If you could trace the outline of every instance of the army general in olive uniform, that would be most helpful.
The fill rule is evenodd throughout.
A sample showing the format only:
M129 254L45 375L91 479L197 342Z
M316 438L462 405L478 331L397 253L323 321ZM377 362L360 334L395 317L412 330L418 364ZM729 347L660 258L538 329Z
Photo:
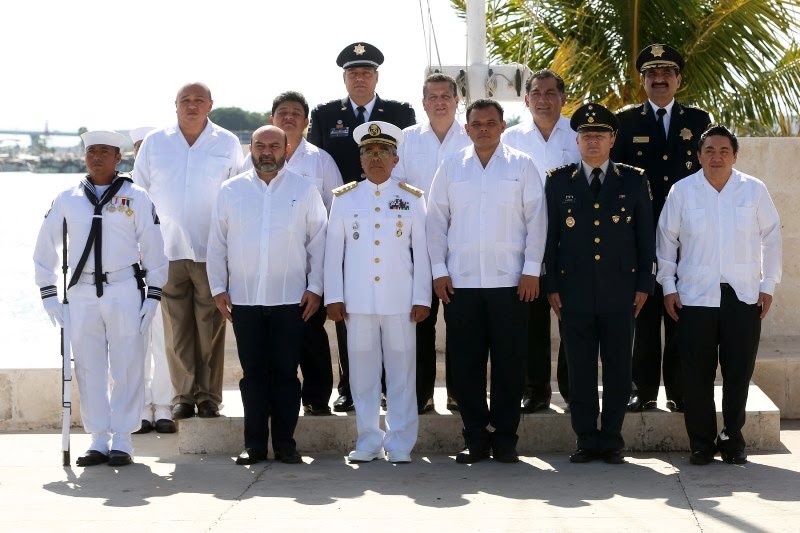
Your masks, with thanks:
M704 110L677 102L674 97L681 84L684 60L675 49L665 44L651 44L641 51L636 62L648 100L643 103L626 107L618 112L619 132L611 155L613 160L643 168L649 178L653 199L654 221L658 220L667 195L675 182L699 170L696 146L699 138L711 122L709 114ZM663 370L668 408L673 411L683 411L681 370L675 334L675 322L664 312L662 288L658 284L636 321L636 331L633 355L633 376L634 390L628 406L629 411L655 409L662 365L661 346L661 321L663 316L665 332L663 356Z
M599 459L615 464L624 462L621 451L624 446L621 430L631 386L631 358L634 320L655 284L655 244L651 201L646 177L642 169L612 162L608 155L614 143L617 123L614 115L601 105L591 103L580 107L571 120L571 127L577 131L581 162L560 167L549 172L545 188L548 216L548 233L544 261L543 287L554 310L562 321L561 331L569 368L569 383L572 426L577 436L577 450L570 458L571 462L581 463ZM597 424L598 414L597 360L598 348L602 364L603 402L600 429Z
M380 98L375 91L379 76L378 67L384 62L384 56L378 48L366 42L359 42L346 46L337 57L337 65L343 68L343 80L349 95L317 106L311 113L307 141L329 153L333 158L341 174L344 183L364 180L365 176L362 169L358 145L352 137L356 127L369 121L384 121L402 129L415 124L415 113L409 104ZM339 396L333 405L334 411L343 412L353 410L353 402L349 383L346 330L344 322L338 322L336 327L339 356Z

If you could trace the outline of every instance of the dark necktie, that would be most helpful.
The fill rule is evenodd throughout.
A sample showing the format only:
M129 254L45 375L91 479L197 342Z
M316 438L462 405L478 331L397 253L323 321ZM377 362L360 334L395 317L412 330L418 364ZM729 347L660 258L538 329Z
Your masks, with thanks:
M592 193L594 198L597 199L601 186L600 175L602 172L602 168L594 168L591 173L592 175L592 179L590 185L590 189Z
M356 108L358 112L356 116L356 126L358 126L365 123L365 117L364 113L366 110L366 108L362 106L359 106Z
M657 117L658 115L657 121L657 125L659 133L659 137L661 141L666 142L666 133L664 121L664 117L666 114L666 109L660 108L656 111Z

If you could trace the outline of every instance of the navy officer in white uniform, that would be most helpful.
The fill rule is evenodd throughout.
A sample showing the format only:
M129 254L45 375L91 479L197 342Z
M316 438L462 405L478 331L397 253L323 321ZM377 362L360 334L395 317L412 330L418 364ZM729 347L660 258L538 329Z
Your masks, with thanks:
M386 122L369 121L356 128L353 135L359 145L360 157L366 180L347 184L335 190L329 221L324 268L325 301L330 319L347 321L350 382L356 413L358 435L355 448L348 456L350 462L369 462L382 456L385 450L390 463L408 463L418 434L418 418L415 382L416 368L416 324L429 316L431 299L431 274L425 235L426 210L423 190L389 178L398 161L397 148L404 136L400 128ZM387 405L385 433L379 426L382 366L385 369Z
M56 197L41 227L34 252L35 280L40 289L45 309L53 321L63 325L64 308L59 302L57 291L59 251L66 230L69 244L67 261L71 275L68 291L71 341L80 396L81 414L85 429L93 436L89 450L77 460L77 466L91 466L107 462L111 466L122 466L132 463L133 448L130 434L140 428L140 414L144 400L144 361L146 334L157 310L168 267L158 218L148 194L126 175L117 173L116 168L121 159L120 148L125 140L121 134L111 131L91 131L83 134L87 175L79 184L64 191Z

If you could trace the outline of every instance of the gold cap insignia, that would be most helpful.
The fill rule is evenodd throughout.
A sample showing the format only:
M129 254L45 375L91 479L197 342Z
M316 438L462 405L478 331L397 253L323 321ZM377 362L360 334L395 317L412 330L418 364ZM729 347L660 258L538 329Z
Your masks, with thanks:
M354 48L354 53L357 55L363 55L366 51L365 47L361 44L357 44Z
M656 44L651 46L651 53L653 57L661 57L665 52L663 46L659 44Z
M379 126L376 124L371 124L368 129L368 134L373 137L378 136L381 134L381 130Z

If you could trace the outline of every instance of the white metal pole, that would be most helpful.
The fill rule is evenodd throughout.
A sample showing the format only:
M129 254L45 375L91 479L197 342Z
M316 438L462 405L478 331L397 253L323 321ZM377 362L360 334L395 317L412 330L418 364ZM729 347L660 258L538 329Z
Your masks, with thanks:
M486 56L486 0L467 0L466 5L467 40L467 82L468 91L466 99L468 103L478 99L486 97L486 82L488 75L488 66Z

